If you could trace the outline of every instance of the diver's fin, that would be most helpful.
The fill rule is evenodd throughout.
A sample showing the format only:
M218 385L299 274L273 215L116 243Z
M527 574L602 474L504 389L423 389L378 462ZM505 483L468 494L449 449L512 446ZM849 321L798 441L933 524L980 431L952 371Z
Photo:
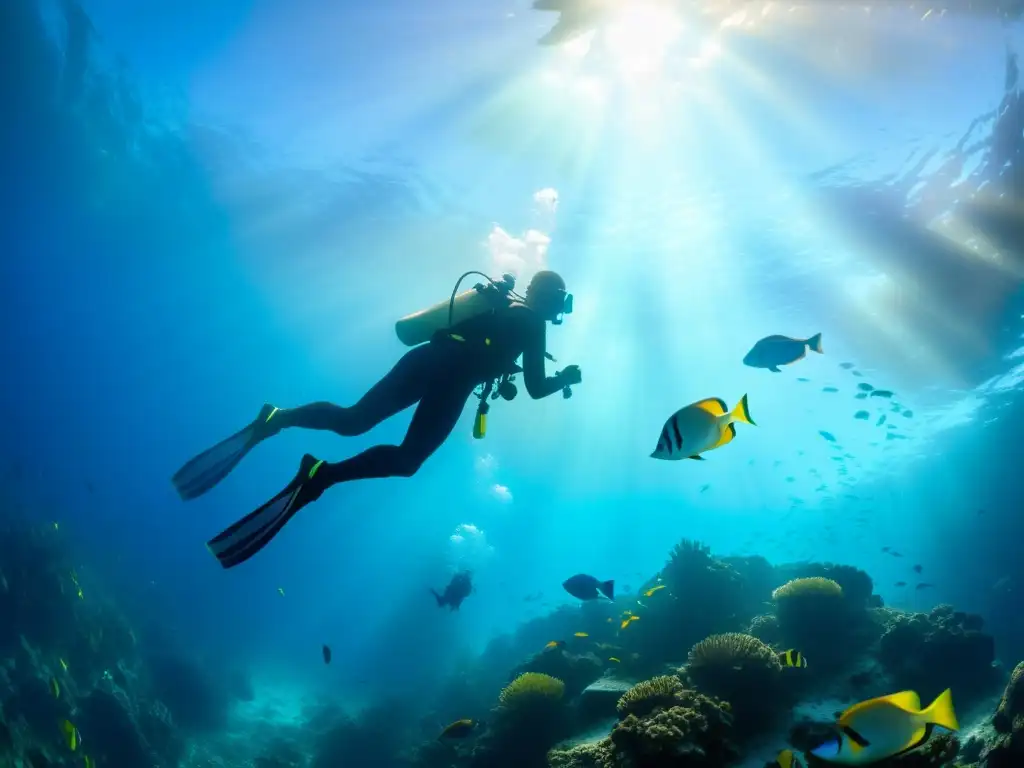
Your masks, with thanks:
M437 603L438 607L443 607L445 604L442 595L441 595L433 589L431 587L430 591L433 595Z
M234 434L190 460L173 475L172 482L182 500L191 500L207 492L227 476L247 454L250 450L270 433L266 425L278 409L269 404L264 404L255 420Z
M262 549L283 527L299 509L318 498L327 486L314 477L323 462L306 453L302 459L298 473L282 491L262 506L223 531L207 543L208 549L213 553L224 568L231 568L250 558Z

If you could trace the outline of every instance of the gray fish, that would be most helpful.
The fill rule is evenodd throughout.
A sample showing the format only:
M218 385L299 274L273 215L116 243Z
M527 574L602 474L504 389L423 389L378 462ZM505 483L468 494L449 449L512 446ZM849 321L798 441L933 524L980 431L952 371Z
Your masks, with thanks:
M562 587L571 595L580 600L587 601L597 599L602 595L614 601L614 580L601 581L594 577L586 574L577 574L564 581Z
M820 354L823 353L821 332L807 339L795 339L790 337L779 335L768 336L758 341L742 360L744 364L751 367L768 369L773 372L780 372L778 366L792 364L805 357L808 348Z

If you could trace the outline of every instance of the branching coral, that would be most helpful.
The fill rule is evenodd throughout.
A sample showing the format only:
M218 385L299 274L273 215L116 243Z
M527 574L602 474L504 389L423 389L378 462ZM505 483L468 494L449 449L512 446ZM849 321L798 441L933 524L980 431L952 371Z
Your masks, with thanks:
M617 709L621 716L633 715L642 717L659 708L672 706L676 699L677 695L683 691L683 685L676 676L660 676L639 683L631 688L618 700Z
M780 632L778 619L773 614L756 616L752 619L748 628L747 633L767 644L772 645L778 643L780 639Z
M613 768L615 764L611 751L611 741L607 738L597 743L578 745L568 749L556 749L549 752L547 757L549 768Z
M730 740L732 721L728 705L692 691L684 691L676 697L676 705L655 711L651 716L645 718L629 715L614 727L610 737L612 752L617 764L627 764L637 768L719 768L729 762L736 754Z

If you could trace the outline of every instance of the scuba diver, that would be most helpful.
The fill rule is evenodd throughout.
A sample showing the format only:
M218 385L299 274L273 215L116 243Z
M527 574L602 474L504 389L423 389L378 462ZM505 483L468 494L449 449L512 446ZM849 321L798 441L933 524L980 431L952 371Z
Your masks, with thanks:
M460 571L453 575L449 583L441 594L431 588L430 592L434 595L438 608L448 606L450 611L458 611L463 601L473 592L471 575L470 571Z
M253 422L185 464L171 479L183 501L196 498L216 486L257 444L289 427L331 431L342 436L362 435L383 421L418 402L401 445L377 445L341 462L331 463L304 454L297 474L280 493L209 541L208 547L224 568L234 567L260 551L300 509L318 499L332 485L361 479L412 476L449 436L472 394L480 399L473 437L484 437L489 397L510 400L517 394L512 376L521 372L528 394L538 400L561 390L567 399L572 393L570 387L583 381L579 367L571 364L551 377L546 375L545 358L555 360L546 351L546 322L557 326L572 309L572 297L558 273L543 270L534 276L522 297L514 291L514 277L506 274L499 282L475 271L462 274L448 300L397 321L396 334L411 350L353 406L345 407L321 401L286 410L266 403ZM488 281L458 295L461 281L471 274L481 275ZM522 354L522 368L515 362Z

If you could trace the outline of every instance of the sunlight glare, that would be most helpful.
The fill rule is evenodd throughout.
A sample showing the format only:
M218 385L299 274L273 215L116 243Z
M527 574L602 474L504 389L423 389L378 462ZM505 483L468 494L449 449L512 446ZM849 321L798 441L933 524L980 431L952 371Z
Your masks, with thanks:
M606 40L609 50L624 73L631 75L648 75L657 73L669 47L679 36L682 26L676 14L663 8L641 4L629 7L614 17L607 27Z

